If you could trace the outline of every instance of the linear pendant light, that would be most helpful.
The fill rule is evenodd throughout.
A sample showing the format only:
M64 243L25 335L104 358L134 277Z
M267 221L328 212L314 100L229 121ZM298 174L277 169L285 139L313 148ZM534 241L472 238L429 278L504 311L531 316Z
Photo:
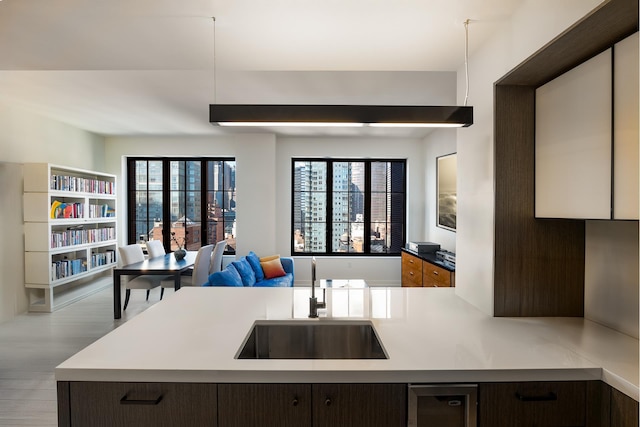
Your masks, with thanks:
M467 127L473 124L473 107L467 106L468 90L468 26L469 20L465 21L465 66L467 78L467 92L463 106L416 106L394 105L323 105L291 104L217 104L216 99L215 45L216 37L216 20L213 16L214 51L213 55L214 69L214 103L209 105L209 120L213 125L242 127L253 126L273 127L288 126L338 127L361 127L365 126L378 127Z
M389 105L322 105L260 104L210 104L210 122L215 125L226 126L327 126L354 127L365 126L390 127L467 127L473 124L473 107L467 106L411 106Z

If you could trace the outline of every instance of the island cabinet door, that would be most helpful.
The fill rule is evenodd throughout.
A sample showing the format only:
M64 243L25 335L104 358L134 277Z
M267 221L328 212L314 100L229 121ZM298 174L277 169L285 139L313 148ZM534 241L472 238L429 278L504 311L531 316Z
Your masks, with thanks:
M292 427L309 426L311 421L311 386L307 384L219 384L218 391L219 427Z
M217 426L216 397L216 384L154 383L122 383L100 382L70 382L69 387L69 407L71 426L98 426L113 427L120 426L153 427L186 425L193 426Z
M407 384L314 384L312 389L313 399L312 405L313 421L313 427L358 427L362 426L373 427L399 427L407 425Z
M479 427L575 427L586 426L586 382L515 382L513 383L487 383L479 385Z

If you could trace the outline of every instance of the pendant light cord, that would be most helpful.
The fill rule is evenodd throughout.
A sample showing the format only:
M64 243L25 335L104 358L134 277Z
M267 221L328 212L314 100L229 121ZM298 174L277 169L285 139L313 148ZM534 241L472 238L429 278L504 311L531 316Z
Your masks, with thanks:
M469 93L469 79L468 56L468 27L470 20L468 19L464 21L465 31L465 72L466 88L464 102L463 106L467 106L467 104Z
M216 104L217 84L216 80L217 76L216 63L216 51L217 53L216 44L216 18L212 16L213 26L213 104Z

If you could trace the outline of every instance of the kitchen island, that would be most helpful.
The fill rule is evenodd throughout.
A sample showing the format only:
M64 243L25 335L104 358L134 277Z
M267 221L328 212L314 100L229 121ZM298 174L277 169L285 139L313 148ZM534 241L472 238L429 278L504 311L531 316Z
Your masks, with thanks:
M67 411L69 395L68 385L77 382L173 383L199 385L214 384L284 384L463 383L550 381L602 381L638 402L639 396L638 340L582 318L495 318L485 314L455 295L455 288L364 288L326 289L327 307L325 318L307 319L310 288L185 288L147 310L68 359L56 368L55 375L59 385L59 410ZM235 357L256 320L299 320L310 322L325 322L330 319L371 321L389 359L353 360L300 360L270 359L240 360Z

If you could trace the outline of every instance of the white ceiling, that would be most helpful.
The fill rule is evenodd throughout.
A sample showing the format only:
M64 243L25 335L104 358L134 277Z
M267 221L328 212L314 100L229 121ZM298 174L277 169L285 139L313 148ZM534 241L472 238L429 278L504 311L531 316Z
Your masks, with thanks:
M355 72L372 72L383 81L398 71L414 79L458 70L464 63L464 21L469 18L469 49L472 54L524 0L115 0L0 0L0 101L23 107L81 128L104 135L154 135L211 134L221 131L208 124L208 103L255 102L261 79L267 86L275 74L315 77L299 79L295 89L295 102L304 103L305 87L299 83L309 81L310 103L324 89L317 76L326 76L325 86ZM346 90L336 90L334 103L364 103L377 104L395 101L361 87L360 96ZM251 85L236 77L241 71L252 76ZM273 92L275 87L267 87L263 93ZM278 102L277 97L259 102ZM380 88L380 80L372 79Z

